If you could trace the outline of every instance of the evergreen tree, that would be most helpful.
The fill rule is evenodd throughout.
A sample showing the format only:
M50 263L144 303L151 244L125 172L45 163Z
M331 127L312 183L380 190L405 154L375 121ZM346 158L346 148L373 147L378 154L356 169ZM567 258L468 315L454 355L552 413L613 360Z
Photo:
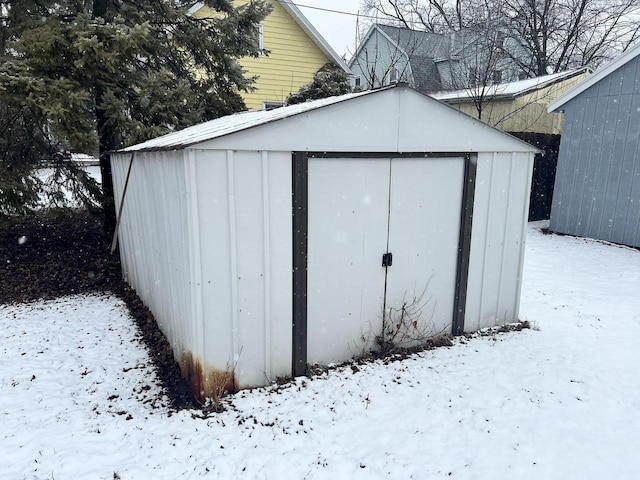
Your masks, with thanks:
M337 67L331 64L327 64L320 69L316 73L312 82L301 87L299 91L288 96L286 100L287 105L302 103L307 101L350 93L352 90L346 73Z
M210 18L198 19L188 13L192 0L0 0L0 203L0 215L29 209L37 199L41 185L33 172L41 158L49 158L59 170L70 163L56 160L61 145L85 152L98 152L100 160L106 228L114 228L115 215L109 158L110 151L197 123L245 109L240 92L250 90L254 79L245 77L237 58L260 55L255 42L256 26L269 12L271 8L261 0L256 0L235 9L230 0L207 0L202 2L216 13ZM75 169L71 176L81 183L91 184L81 170Z

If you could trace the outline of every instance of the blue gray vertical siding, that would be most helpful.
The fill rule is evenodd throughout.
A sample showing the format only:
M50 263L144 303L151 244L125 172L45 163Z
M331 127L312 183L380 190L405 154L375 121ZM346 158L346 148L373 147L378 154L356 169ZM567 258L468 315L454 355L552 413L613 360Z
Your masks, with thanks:
M586 90L565 105L565 123L561 141L550 223L550 229L556 232L588 237L640 247L640 57L637 57Z

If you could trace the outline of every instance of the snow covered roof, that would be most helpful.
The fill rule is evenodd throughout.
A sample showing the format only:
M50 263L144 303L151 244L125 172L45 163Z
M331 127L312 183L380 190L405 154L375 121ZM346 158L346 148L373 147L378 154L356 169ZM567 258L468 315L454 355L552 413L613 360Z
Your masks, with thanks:
M597 71L587 79L550 103L548 110L549 112L562 111L565 104L613 72L617 70L640 55L640 41L632 47L610 62L605 66Z
M352 73L345 61L329 44L302 13L294 3L290 0L277 0L282 7L293 19L298 25L309 37L314 43L330 60L341 68L346 74L351 75ZM196 2L187 12L192 15L205 5L203 2Z
M390 86L380 89L366 91L321 99L265 111L249 111L226 116L206 122L158 137L145 142L122 149L120 152L127 152L182 149L191 145L217 138L236 132L258 126L327 106L395 87Z
M93 164L97 164L99 163L99 159L91 155L84 153L71 153L71 160L78 163Z
M514 98L549 86L559 82L590 71L587 67L563 72L513 82L487 86L484 94L485 98L499 99L500 98ZM471 101L478 96L478 88L472 88L453 91L442 92L438 92L430 94L433 98L443 101Z

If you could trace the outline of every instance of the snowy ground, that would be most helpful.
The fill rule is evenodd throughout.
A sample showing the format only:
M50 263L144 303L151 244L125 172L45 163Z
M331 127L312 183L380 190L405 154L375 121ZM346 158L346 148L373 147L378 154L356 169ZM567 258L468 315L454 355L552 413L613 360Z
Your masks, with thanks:
M539 329L459 341L452 347L426 352L401 362L365 365L355 372L349 367L276 391L267 389L237 394L227 412L207 419L197 418L198 412L185 411L171 415L157 393L149 362L123 304L114 298L94 295L62 298L56 301L0 307L0 479L150 479L207 478L288 479L455 478L462 479L638 479L640 462L636 449L640 442L640 349L636 346L640 335L640 251L576 238L543 235L529 228L521 316Z

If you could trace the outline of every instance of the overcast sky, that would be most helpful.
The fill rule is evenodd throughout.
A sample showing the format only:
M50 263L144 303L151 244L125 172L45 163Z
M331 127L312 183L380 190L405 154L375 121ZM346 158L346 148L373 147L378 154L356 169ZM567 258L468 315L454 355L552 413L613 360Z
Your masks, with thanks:
M357 14L362 0L294 0L294 2L305 16L328 42L340 56L346 53L347 61L350 57L354 50L356 35ZM319 10L318 8L350 13L351 15L327 11Z

